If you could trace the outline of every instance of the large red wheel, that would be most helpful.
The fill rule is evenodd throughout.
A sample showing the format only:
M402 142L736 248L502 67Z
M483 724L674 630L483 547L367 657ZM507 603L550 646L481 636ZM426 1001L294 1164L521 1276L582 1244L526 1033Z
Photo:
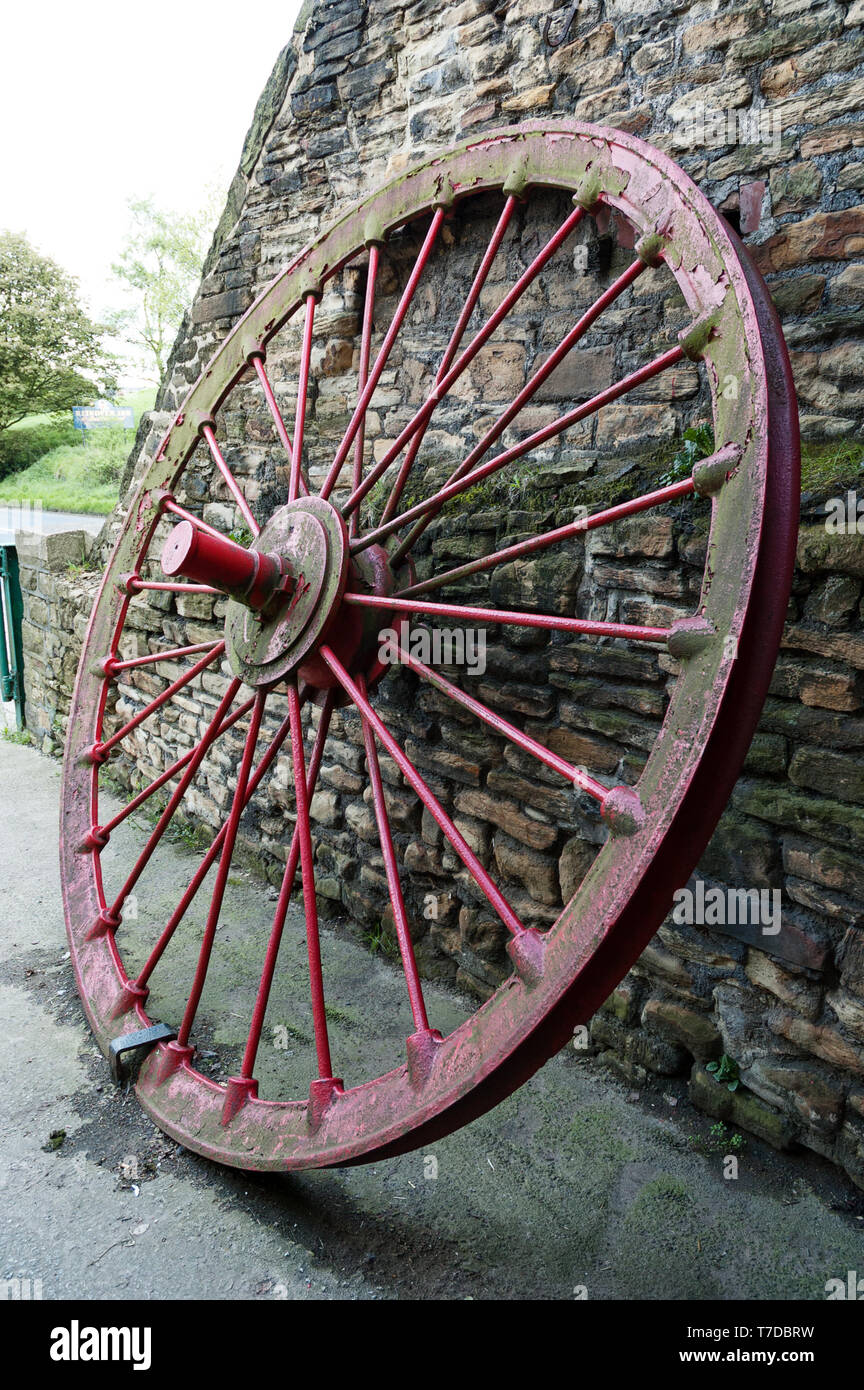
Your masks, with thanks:
M196 956L176 1017L160 1017L177 1035L153 1047L139 1072L137 1095L157 1124L189 1148L241 1168L277 1169L344 1164L411 1149L468 1122L518 1086L587 1019L635 961L691 872L724 806L754 731L776 656L790 583L797 521L798 435L788 359L768 293L738 241L688 178L663 154L627 134L557 121L511 128L431 158L373 195L320 236L274 280L231 332L189 393L130 507L90 620L75 691L64 776L62 871L68 930L81 996L102 1049L152 1024L147 997L171 965L174 934L213 865ZM387 725L377 635L384 626L436 615L449 623L537 627L593 640L666 649L677 669L659 736L634 786L571 764L457 685L402 651L416 676L595 804L608 833L581 885L549 930L527 929ZM692 475L448 569L413 562L423 531L449 501L544 445L554 448L572 426L686 359L698 363L716 445ZM412 1021L401 1064L355 1086L331 1055L309 807L335 708L357 710ZM476 577L618 520L690 496L711 512L702 594L692 613L664 628L492 607ZM512 973L471 1017L444 1036L427 1014L382 779L379 749L395 763L508 933ZM633 260L583 313L502 413L475 399L467 452L442 487L416 492L438 408L457 384L466 410L465 374L581 223L614 212ZM276 759L290 748L297 816L272 930L251 955L256 992L235 1076L219 1084L196 1063L195 1017L222 938L220 918L241 816ZM672 275L686 303L687 326L621 379L526 435L519 414L582 336L636 280ZM418 407L391 441L381 443L370 408L397 338L403 345L431 266L447 262L449 217L470 221L475 205L488 211L498 197L493 231ZM228 794L225 821L179 902L154 933L146 960L128 960L123 909L147 874L168 827L234 725L243 738L235 765L220 754ZM309 1056L309 1090L291 1096L257 1094L256 1059L298 865L302 874L314 1047ZM356 400L334 456L314 429L315 309L326 286L350 264L366 271L365 309L355 354ZM189 687L204 680L213 716L176 747L176 760L111 819L100 819L99 782L115 755ZM268 492L240 485L253 471L216 431L251 390L262 392L285 456L281 484ZM176 616L129 655L130 619L149 590L171 611L197 593L229 595L222 639L176 646ZM532 198L572 194L571 210L529 264L487 303L482 294L493 266L506 256L514 213L530 225ZM146 842L109 894L103 882L107 847L129 816L164 788L171 793ZM376 354L372 353L376 291L388 251L412 225L421 245ZM199 515L201 490L187 486L195 450L221 475L224 497L253 539L246 547ZM116 689L144 670L149 702L118 706ZM293 416L285 425L272 370L297 384ZM304 749L304 705L316 714L313 752ZM478 601L452 603L470 575ZM409 478L420 501L404 502Z

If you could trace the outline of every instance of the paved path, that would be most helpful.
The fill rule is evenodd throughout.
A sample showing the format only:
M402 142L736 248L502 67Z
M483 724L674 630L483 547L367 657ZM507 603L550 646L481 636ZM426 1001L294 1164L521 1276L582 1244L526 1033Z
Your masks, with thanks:
M708 1125L668 1083L638 1098L571 1049L552 1060L529 1084L490 1114L432 1149L370 1166L290 1176L256 1177L220 1169L182 1150L155 1130L129 1094L115 1088L83 1022L68 963L59 896L56 844L59 767L32 749L0 740L0 1012L5 1040L0 1098L0 1277L41 1279L44 1297L287 1299L570 1298L582 1288L590 1299L824 1298L825 1281L862 1267L862 1219L850 1210L861 1197L821 1160L777 1156L748 1140L736 1181L723 1180L723 1148L713 1148ZM235 874L225 930L233 961L240 960L246 935L267 925L273 906L268 891ZM383 1016L402 983L343 933L327 930L323 946L336 977L345 984L362 969L378 971ZM365 1055L356 998L338 1038L345 1076L362 1075ZM189 877L190 855L179 845L149 887L148 900L160 905L172 874ZM453 997L431 989L432 1009L454 1017L461 1006ZM290 964L302 956L289 918ZM233 976L231 969L217 980L214 1007ZM66 1140L52 1150L49 1136L62 1129Z

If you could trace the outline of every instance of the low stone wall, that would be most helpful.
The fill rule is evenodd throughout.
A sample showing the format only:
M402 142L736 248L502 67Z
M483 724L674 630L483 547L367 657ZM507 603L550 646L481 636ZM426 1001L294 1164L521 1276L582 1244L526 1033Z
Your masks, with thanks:
M92 572L85 576L85 561L93 540L83 530L49 535L18 530L15 541L19 562L23 604L22 640L24 651L25 724L32 739L47 753L62 753L72 691L86 624L95 594Z

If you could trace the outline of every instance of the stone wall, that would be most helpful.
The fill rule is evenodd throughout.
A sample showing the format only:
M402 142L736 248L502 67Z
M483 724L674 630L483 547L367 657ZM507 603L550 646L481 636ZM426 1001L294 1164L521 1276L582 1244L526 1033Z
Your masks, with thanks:
M15 537L23 602L22 644L24 651L24 684L26 725L31 738L47 753L61 752L69 713L70 701L88 614L95 592L94 575L84 569L92 539L83 531L46 535L18 530Z
M170 419L215 346L268 280L336 212L429 149L534 115L564 114L625 128L669 150L740 229L771 285L791 349L809 455L799 560L784 644L765 714L731 803L698 872L705 883L782 893L782 931L668 923L591 1025L591 1047L637 1084L649 1074L690 1077L694 1102L783 1146L799 1142L835 1159L864 1185L864 885L860 865L864 831L864 639L861 634L864 537L825 530L825 503L856 480L851 449L864 417L862 318L864 226L863 5L786 0L742 6L609 0L581 5L570 43L551 54L542 43L546 6L342 1L306 8L260 102L198 294L179 336L154 414L142 424L122 502L88 561L96 570ZM589 864L604 832L590 809L515 750L402 673L385 683L386 720L529 925L551 923ZM674 662L647 651L490 628L487 670L477 694L565 757L606 777L635 782L662 717ZM429 528L417 565L454 563L571 516L574 501L603 504L662 476L683 430L705 407L697 369L689 364L599 417L531 469L465 498ZM704 503L630 522L446 596L661 625L693 610L705 552ZM423 968L483 996L503 977L502 933L387 758L382 767ZM601 223L578 236L589 258L581 276L570 258L519 308L486 367L437 414L423 461L427 482L450 468L474 430L471 393L499 410L585 306L632 257L616 227ZM322 911L351 916L385 948L393 936L357 721L338 715L313 806ZM377 459L419 402L441 356L457 306L496 215L492 201L470 221L458 214L447 228L449 262L432 262L405 337L374 398L369 443ZM68 570L53 538L21 551L28 660L28 722L50 745L63 726L76 647L96 580ZM532 407L532 425L644 359L652 326L674 341L682 303L668 288L640 284L564 364ZM353 405L363 270L348 270L330 287L318 312L307 448L313 479L320 477ZM218 423L223 449L262 516L284 499L284 464L254 383L242 385ZM116 773L137 787L197 739L225 686L215 670L149 723L147 735L131 740ZM132 604L127 655L213 634L225 612L221 599L154 595ZM268 874L276 879L294 815L287 760L281 759L243 833ZM487 313L562 215L562 200L544 194L519 213L509 246L480 303ZM230 793L225 777L239 746L227 739L205 765L189 808L205 825L218 825ZM226 530L239 520L199 454L185 473L183 503ZM380 344L423 227L388 246L375 331ZM159 667L119 684L115 718L124 719L180 672ZM290 417L296 337L289 331L267 367ZM717 111L760 119L763 138L743 143L716 131ZM733 1093L704 1068L724 1052L737 1061L743 1084ZM706 107L711 149L690 119ZM822 445L844 440L837 462Z

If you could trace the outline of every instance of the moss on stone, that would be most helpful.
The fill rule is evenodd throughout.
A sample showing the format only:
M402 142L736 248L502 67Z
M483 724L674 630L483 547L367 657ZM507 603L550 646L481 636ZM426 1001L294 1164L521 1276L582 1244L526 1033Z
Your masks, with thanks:
M819 797L805 795L792 791L784 784L759 783L740 786L733 796L739 808L762 820L782 826L796 826L799 831L844 844L851 844L864 847L864 810L854 806Z

